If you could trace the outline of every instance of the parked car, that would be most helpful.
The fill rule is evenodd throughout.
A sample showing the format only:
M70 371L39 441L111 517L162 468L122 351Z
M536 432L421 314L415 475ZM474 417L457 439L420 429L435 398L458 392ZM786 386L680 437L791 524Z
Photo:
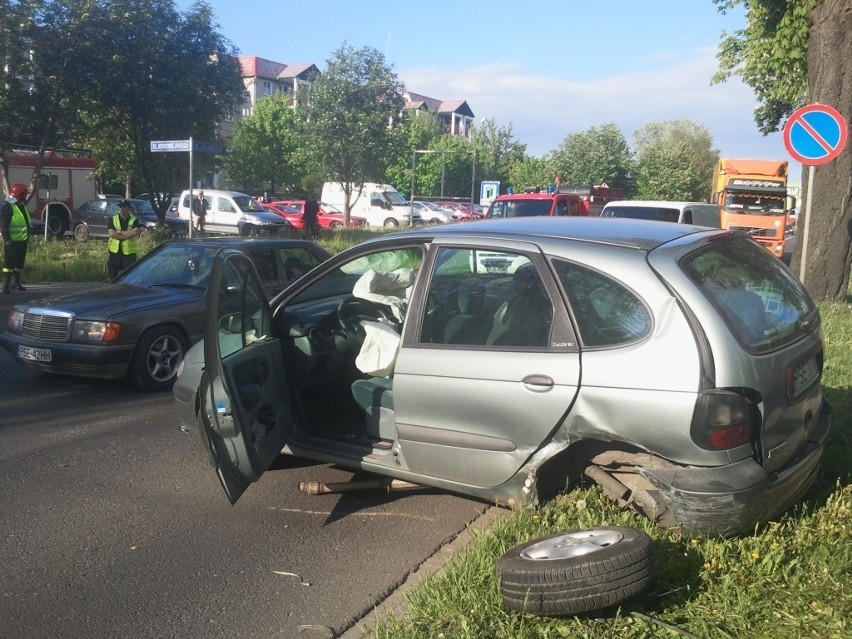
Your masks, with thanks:
M606 203L602 209L601 217L608 218L617 217L661 221L690 224L717 228L721 228L721 210L719 205L697 202L648 200L618 200Z
M186 350L202 336L207 288L214 254L221 249L239 250L251 260L265 294L273 296L297 278L329 257L329 253L312 242L282 239L248 240L220 238L176 240L156 247L109 284L85 292L54 297L14 306L0 336L0 345L22 364L44 372L96 378L121 378L128 375L138 388L153 391L169 389Z
M445 223L453 220L452 213L435 203L427 201L413 201L411 203L414 208L419 211L423 224L430 224Z
M81 241L86 241L91 237L108 237L108 221L119 213L118 203L125 198L107 197L102 197L88 201L76 209L71 224L71 229L76 240ZM161 224L154 209L147 200L131 199L132 210L144 232L153 232L163 227L177 237L188 235L188 221L166 216Z
M295 229L304 229L304 223L302 217L304 210L305 200L282 200L263 204L264 208L274 211L286 218ZM320 208L318 218L318 223L321 229L338 229L344 226L344 214L329 204L320 203ZM365 218L357 216L350 215L349 228L357 228L366 226L367 222Z
M482 219L483 215L475 210L468 202L444 201L440 201L435 203L445 210L449 212L453 220L461 222L471 221L475 220Z
M209 233L236 234L249 237L264 235L274 236L287 233L292 230L292 226L286 219L267 210L251 196L239 192L208 189L204 189L205 200L208 204L205 220L205 231ZM191 196L189 190L184 190L180 196L177 209L179 217L188 221L191 216ZM198 191L194 191L192 197L196 197Z
M300 280L270 304L246 257L236 251L221 251L213 266L203 342L191 349L173 390L183 422L199 426L216 473L232 503L282 452L511 505L535 504L581 476L597 482L606 493L661 524L689 533L743 533L783 512L803 496L814 478L830 426L830 409L822 394L823 338L818 308L788 269L745 235L690 225L583 217L517 218L435 226L378 237L342 252Z

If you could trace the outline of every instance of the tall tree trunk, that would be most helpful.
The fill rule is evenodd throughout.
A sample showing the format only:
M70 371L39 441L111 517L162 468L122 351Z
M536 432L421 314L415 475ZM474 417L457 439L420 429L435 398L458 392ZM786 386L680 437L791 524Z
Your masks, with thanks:
M847 295L852 265L852 147L848 141L845 148L836 160L807 170L815 170L810 211L805 212L810 218L804 278L805 287L815 299L844 300ZM809 33L808 56L808 82L811 102L833 106L846 118L848 128L852 130L852 22L852 2L848 0L826 0L809 14L812 25ZM793 271L799 274L803 235L799 235L800 242L792 264ZM798 227L801 234L804 228L800 218Z

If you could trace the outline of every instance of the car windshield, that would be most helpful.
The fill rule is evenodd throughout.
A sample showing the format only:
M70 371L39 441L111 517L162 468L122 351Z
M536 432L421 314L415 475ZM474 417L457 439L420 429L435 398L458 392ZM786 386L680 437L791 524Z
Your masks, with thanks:
M217 247L180 244L166 244L148 254L120 278L121 283L142 287L157 286L189 286L206 287L208 281Z
M342 211L337 207L331 204L325 203L320 203L321 211L325 213L342 214Z
M747 350L754 353L768 352L794 341L811 330L813 322L818 319L817 309L801 284L779 260L746 237L735 237L726 241L715 242L691 254L682 260L681 265L684 271L718 310L736 337Z
M536 199L532 200L494 201L490 215L497 218L520 217L549 216L551 207L552 200L548 199Z
M244 212L262 212L266 210L254 199L246 195L235 195L233 198L240 210Z
M780 196L770 196L759 194L735 193L726 196L724 205L726 209L753 214L780 214L785 212L785 198Z
M131 201L133 213L137 217L156 217L156 213L149 201L145 200L135 199Z
M617 206L614 206L606 208L601 217L627 218L658 221L675 222L679 222L679 210L674 208L662 207Z
M408 201L397 192L395 191L383 191L382 193L385 198L393 205L398 206L407 206L409 205Z

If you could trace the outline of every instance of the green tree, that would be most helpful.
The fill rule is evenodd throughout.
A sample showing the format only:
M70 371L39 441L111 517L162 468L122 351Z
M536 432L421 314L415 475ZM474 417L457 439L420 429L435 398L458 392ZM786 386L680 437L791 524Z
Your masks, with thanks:
M412 162L414 162L416 178L414 197L432 194L439 179L440 169L434 169L438 165L429 153L417 153L415 158L415 152L429 150L442 135L443 131L434 115L426 111L415 111L410 109L403 112L398 125L394 129L393 158L386 171L387 181L404 194L410 192L412 184L411 180Z
M0 3L0 59L4 60L1 73L4 90L0 99L4 122L0 127L0 153L14 142L29 145L38 149L32 184L42 170L46 148L67 146L72 138L77 120L75 98L87 90L96 70L93 60L97 50L97 34L99 19L96 0L31 0L11 3L7 1ZM3 184L8 185L8 166L2 162Z
M186 172L187 160L184 154L150 153L150 140L193 138L197 140L217 141L217 124L230 115L243 100L245 94L235 50L216 29L211 8L204 2L196 2L187 13L178 12L172 0L101 0L95 3L99 15L96 54L92 61L97 68L88 88L76 102L83 126L81 137L102 162L101 173L109 171L113 180L129 183L137 179L150 193L173 192L188 183ZM197 155L196 175L212 167L213 157ZM165 202L157 202L164 214Z
M562 184L587 185L607 184L613 187L628 188L628 176L632 171L632 159L629 147L620 129L613 122L578 133L569 134L550 155L549 162L555 174L551 178L552 183L557 171L560 175Z
M299 109L307 124L306 133L307 147L327 180L340 182L344 193L344 217L348 225L353 192L357 193L367 181L380 181L385 175L390 157L387 151L394 144L393 123L398 121L403 105L403 87L396 75L386 63L383 54L370 46L356 50L345 43L333 53L333 57L327 61L327 68L299 98Z
M814 102L835 106L846 118L849 125L852 115L852 17L848 0L713 0L723 12L739 5L746 9L747 27L732 34L723 34L718 53L720 68L714 79L721 81L738 74L759 98L754 120L763 134L778 130L795 108ZM852 152L847 144L846 149L832 162L807 169L814 172L810 210L801 210L798 225L800 235L792 262L792 269L801 275L808 290L815 299L846 299L852 265L852 190ZM802 265L802 251L808 250Z
M505 192L506 188L510 185L516 192L520 192L528 186L545 186L553 183L556 173L549 159L545 157L537 157L526 156L512 163L508 171L507 184L501 184L501 190Z
M279 93L260 100L256 105L252 114L238 122L224 165L225 173L230 182L247 190L258 188L274 193L279 192L293 192L306 173L301 155L302 142L299 124L292 106L292 96Z
M486 119L475 129L472 142L477 152L477 161L476 182L483 180L493 180L500 181L502 186L510 182L510 173L513 166L524 159L526 152L526 145L515 139L512 130L512 124L502 128L492 119Z
M707 128L688 119L648 123L634 133L636 160L636 185L638 198L645 199L707 201L710 193L713 170L719 156L719 151L712 148L712 136Z

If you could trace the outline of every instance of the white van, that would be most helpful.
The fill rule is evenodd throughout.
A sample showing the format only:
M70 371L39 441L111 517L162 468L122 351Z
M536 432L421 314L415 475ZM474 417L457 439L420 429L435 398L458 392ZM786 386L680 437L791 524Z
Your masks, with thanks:
M251 196L239 192L208 189L197 189L192 192L192 198L197 198L198 190L203 190L205 199L208 204L204 227L207 232L253 236L264 234L275 235L289 231L292 227L285 218L264 208ZM178 217L191 221L191 202L190 191L184 189L178 201L177 208Z
M681 223L716 228L721 228L721 213L719 205L696 202L670 201L635 200L617 200L606 204L601 213L601 217L617 217Z
M387 184L371 183L365 183L361 192L354 188L351 198L350 215L364 217L370 226L391 227L408 226L412 224L412 205L392 186ZM340 182L326 182L323 187L321 201L332 205L343 211L345 198L343 189ZM413 224L420 224L422 220L419 210L414 209L413 214Z

